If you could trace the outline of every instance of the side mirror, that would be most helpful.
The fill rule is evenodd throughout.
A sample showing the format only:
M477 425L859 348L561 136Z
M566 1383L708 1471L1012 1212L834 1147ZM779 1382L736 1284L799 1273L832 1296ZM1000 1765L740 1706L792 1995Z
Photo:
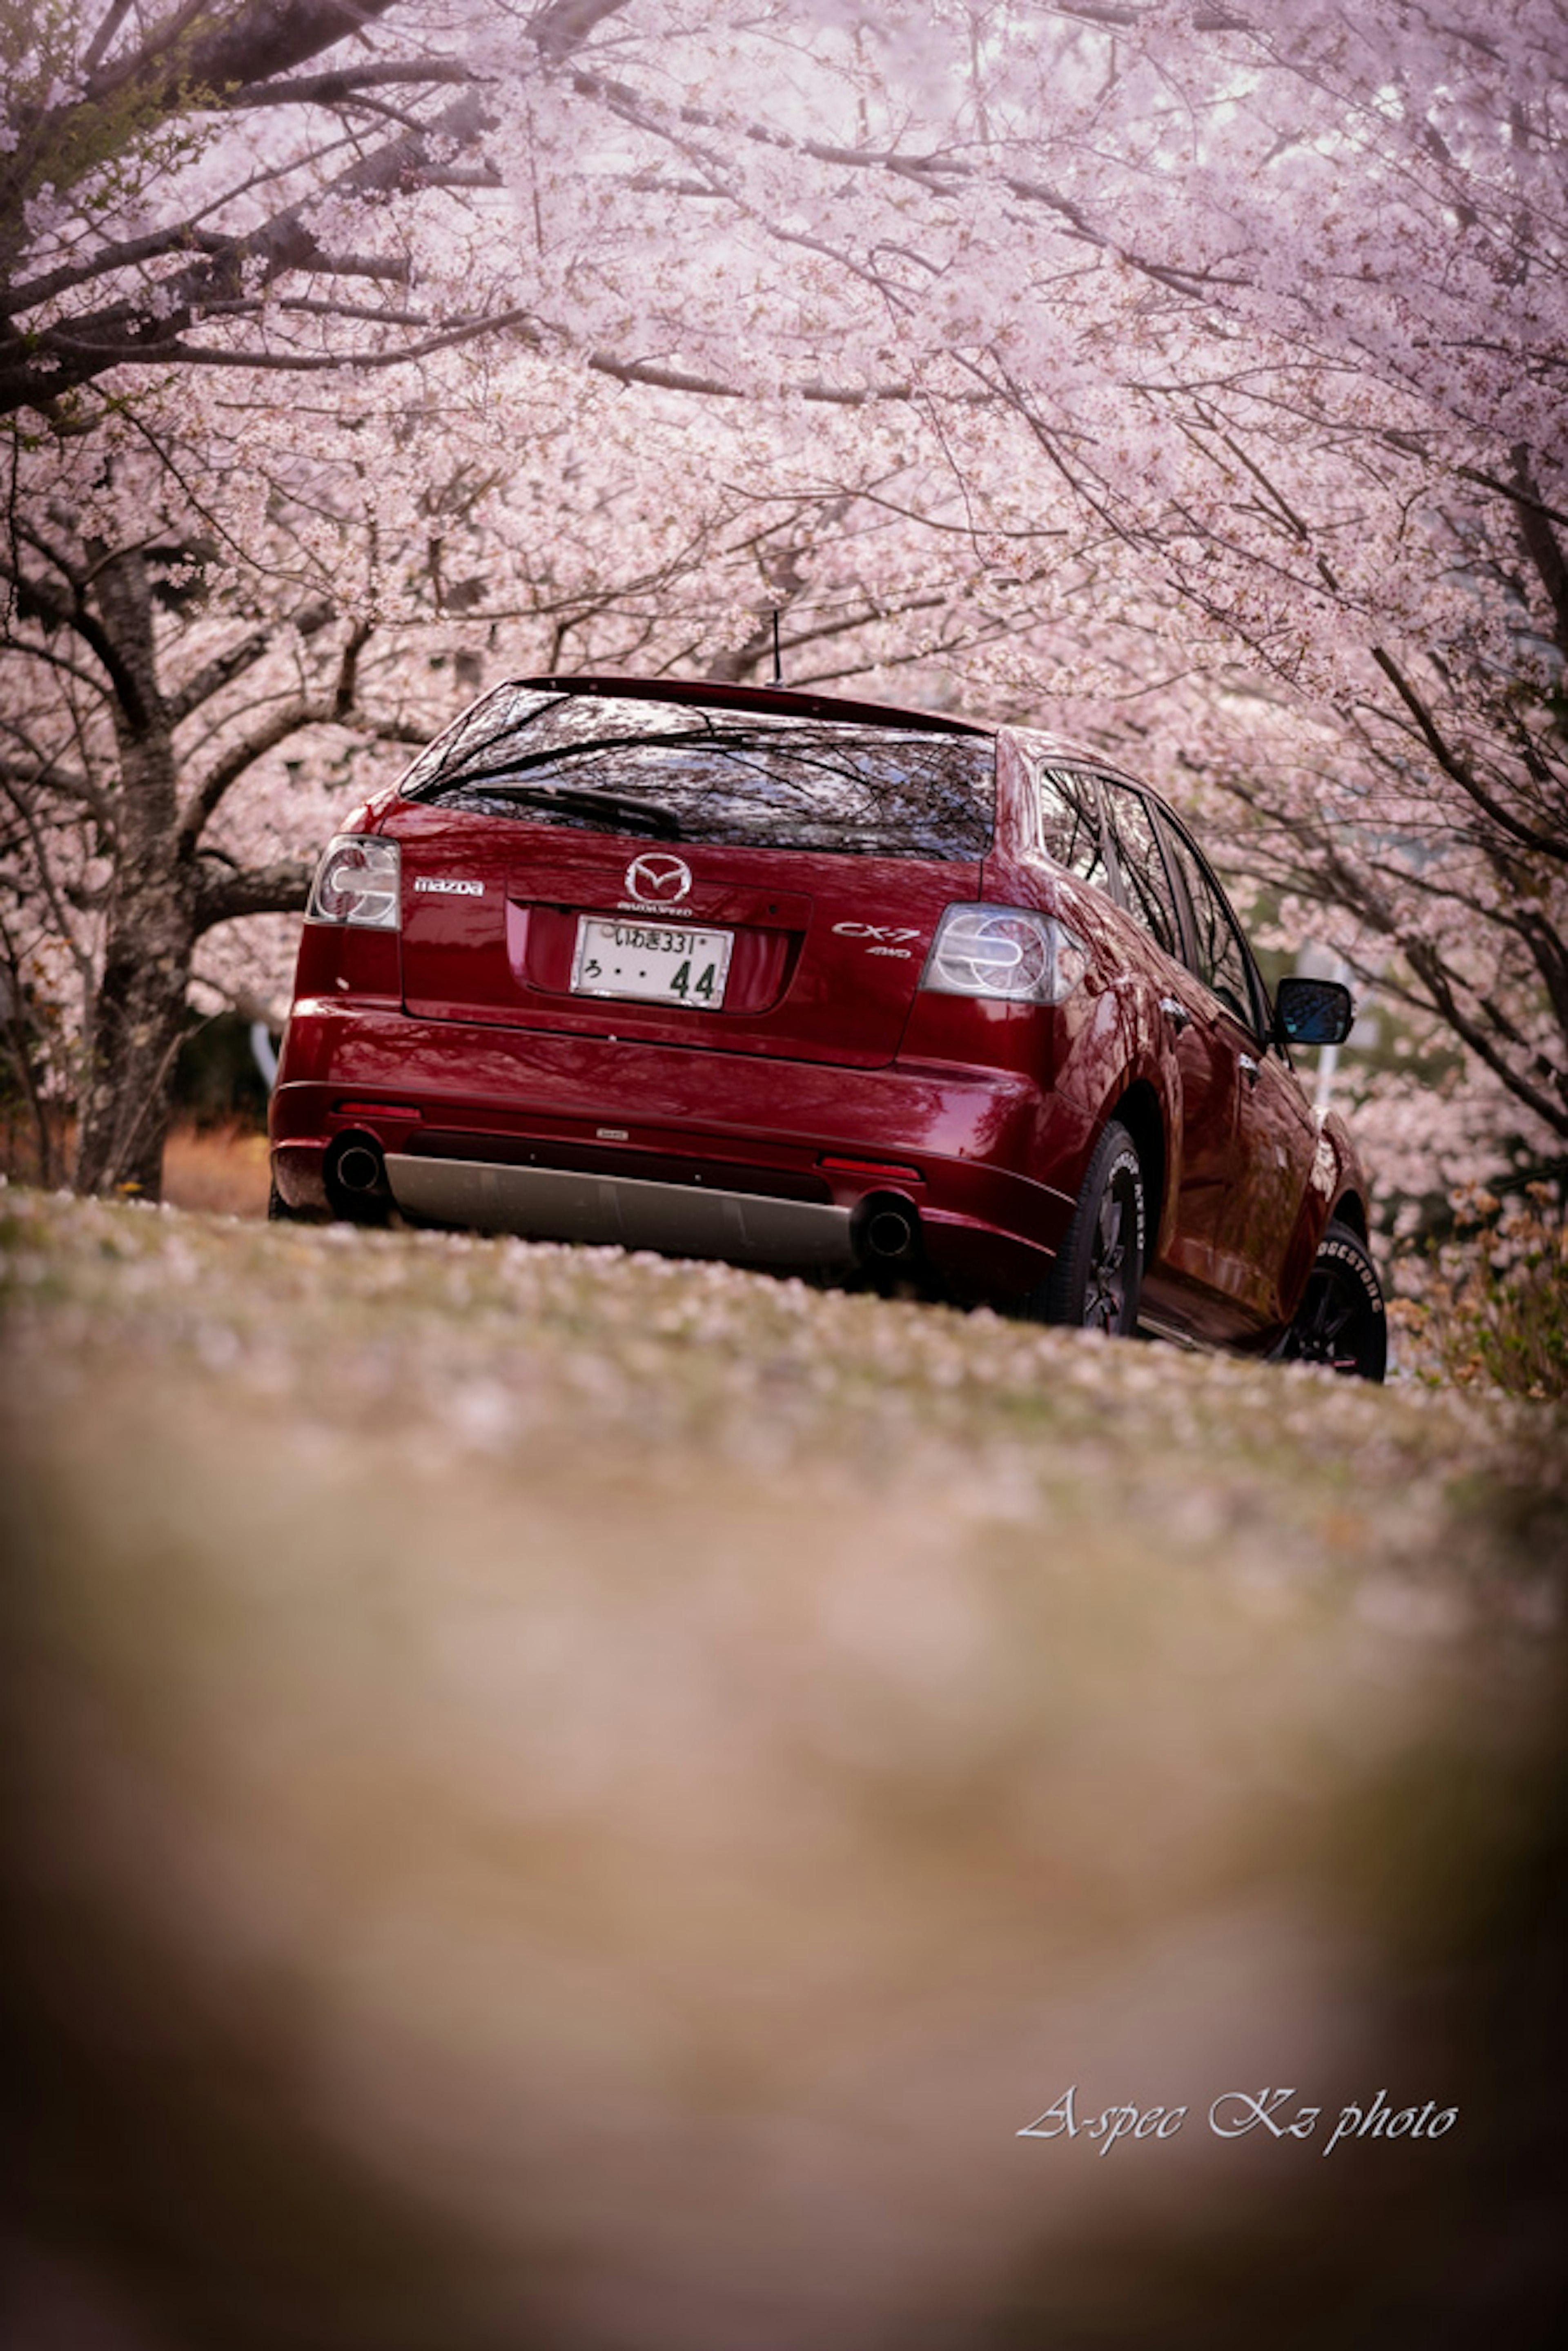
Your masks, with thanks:
M1339 1044L1348 1037L1354 1019L1354 1007L1348 988L1337 981L1292 976L1279 982L1275 998L1274 1041L1288 1045L1316 1046Z

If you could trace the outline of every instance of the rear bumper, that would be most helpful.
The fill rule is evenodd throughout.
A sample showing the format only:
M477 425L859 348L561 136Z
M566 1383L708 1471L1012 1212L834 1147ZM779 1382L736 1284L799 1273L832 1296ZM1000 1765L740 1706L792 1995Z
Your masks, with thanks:
M897 1194L917 1210L925 1269L957 1297L1008 1297L1040 1281L1064 1231L1094 1136L1086 1116L1021 1073L956 1065L898 1063L874 1070L420 1019L314 1001L296 1005L273 1104L274 1171L281 1196L296 1209L328 1207L330 1153L344 1134L371 1136L385 1154L392 1196L413 1215L495 1229L781 1265L846 1265L853 1260L851 1223L862 1200Z

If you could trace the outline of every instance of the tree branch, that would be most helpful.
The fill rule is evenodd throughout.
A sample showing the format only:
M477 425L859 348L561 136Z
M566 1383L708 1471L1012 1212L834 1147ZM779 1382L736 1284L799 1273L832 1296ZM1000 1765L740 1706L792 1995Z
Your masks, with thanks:
M145 726L149 715L138 681L115 647L108 632L88 607L79 590L69 599L32 575L23 573L0 558L0 580L9 582L25 606L28 602L50 625L69 629L90 649L107 674L115 696L127 718L137 727Z
M75 800L97 817L106 820L109 810L103 795L88 777L60 768L52 760L24 769L0 754L0 785L20 811L24 796L40 792L58 793Z
M192 789L180 814L175 853L183 861L194 855L203 830L234 784L258 759L296 733L310 726L329 723L336 715L332 705L299 696L279 706L266 721L224 753Z
M470 68L459 62L426 59L416 62L396 62L345 68L317 75L248 84L235 92L226 103L234 111L286 104L309 104L331 107L367 89L401 86L471 85L476 78Z
M1553 530L1552 511L1542 506L1531 469L1529 445L1520 443L1511 451L1515 480L1515 516L1521 542L1542 584L1553 614L1553 636L1560 651L1568 660L1568 564Z
M89 77L97 68L120 26L130 11L132 0L112 0L82 57L82 71Z
M189 106L193 92L207 93L207 104L228 111L236 106L241 92L288 72L355 34L390 11L397 0L246 0L246 5L216 13L204 5L189 5L163 23L147 47L89 76L83 102L95 108L112 97L123 107L132 92L139 110L167 111ZM204 19L210 28L204 35L195 31Z
M1437 951L1426 941L1403 941L1406 959L1428 992L1429 1000L1454 1031L1500 1080L1514 1095L1560 1134L1568 1135L1568 1104L1552 1098L1505 1061L1483 1029L1462 1009Z
M1448 746L1422 699L1395 661L1382 646L1371 647L1373 659L1386 676L1415 721L1428 749L1439 767L1509 838L1537 852L1568 864L1568 841L1522 824L1480 785L1472 769Z
M353 712L357 695L359 658L373 632L374 623L363 619L355 623L343 647L331 704L331 717L338 723L347 723Z
M547 61L558 62L576 50L597 25L629 4L627 0L552 0L536 14L528 28L530 36Z
M302 913L307 904L313 866L302 861L278 861L266 867L236 871L215 870L207 861L199 865L194 912L194 932L199 936L225 921L267 913Z
M216 655L167 699L170 725L178 726L215 694L236 679L271 649L282 629L289 628L308 642L331 622L335 609L330 602L321 599L285 620L258 628Z

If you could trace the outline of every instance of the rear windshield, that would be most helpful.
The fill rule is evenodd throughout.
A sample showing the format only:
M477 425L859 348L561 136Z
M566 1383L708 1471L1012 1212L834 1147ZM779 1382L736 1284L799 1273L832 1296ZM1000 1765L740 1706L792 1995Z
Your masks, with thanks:
M605 827L673 839L955 861L982 858L990 845L995 809L995 743L990 737L603 695L570 694L513 684L486 696L414 763L402 787L405 796L540 822Z

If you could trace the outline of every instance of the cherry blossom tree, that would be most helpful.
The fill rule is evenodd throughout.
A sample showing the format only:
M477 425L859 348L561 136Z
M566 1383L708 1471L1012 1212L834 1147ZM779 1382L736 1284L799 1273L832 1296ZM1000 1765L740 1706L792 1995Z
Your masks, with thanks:
M483 195L497 175L477 147L488 118L472 71L450 47L454 11L393 0L253 0L216 13L198 0L147 8L126 0L56 0L0 10L6 94L0 134L0 413L24 406L71 420L71 396L128 367L174 366L307 373L381 367L451 344L497 323L483 287L465 278L457 225L465 194ZM535 57L559 62L618 0L545 0L524 14L520 28ZM421 273L421 227L434 198L449 266Z
M27 515L0 664L0 947L13 1091L31 1098L46 1155L51 1135L45 1098L74 1100L80 1113L75 1180L85 1188L157 1189L173 1066L192 988L257 1016L286 1001L296 926L265 920L301 911L316 848L494 674L571 666L734 674L748 661L766 600L783 598L820 513L812 487L763 500L730 486L746 455L727 416L515 356L497 371L450 352L323 403L206 395L183 438L178 402L144 401L102 418L92 440L99 476L81 496L79 442L46 437L26 455ZM783 632L784 656L862 668L876 651L904 650L923 619L956 661L977 639L955 622L954 582L890 549L884 517L838 515L832 580ZM497 417L528 423L497 452Z
M379 0L258 0L233 8L53 5L0 10L6 89L0 128L0 412L9 417L5 631L8 693L0 780L10 810L0 947L12 1072L40 1113L39 1005L58 1015L62 980L77 1000L80 1049L78 1185L157 1189L172 1071L197 942L235 917L303 904L299 853L242 863L210 831L227 797L292 736L358 718L363 654L387 603L373 585L319 575L372 453L351 391L324 423L327 437L361 434L352 451L316 452L314 488L280 528L301 543L279 555L278 475L238 443L224 385L245 380L368 378L428 361L508 322L478 255L470 215L497 178L475 144L486 119L472 70L447 47L456 12ZM519 31L535 59L559 63L605 9L598 0L555 0L527 11ZM455 458L404 499L403 520L450 492ZM358 535L376 546L381 485Z
M317 742L340 744L392 622L465 631L465 645L758 674L779 605L792 682L849 676L1057 726L1126 759L1226 832L1231 867L1460 1042L1537 1139L1568 1134L1568 852L1563 680L1568 626L1562 9L1552 0L1410 0L1375 16L1328 0L1269 12L1202 0L891 0L873 15L838 0L558 0L549 7L429 0L361 8L260 1L223 19L109 8L92 30L61 5L13 77L6 262L13 333L12 637L44 696L66 694L60 652L124 705L101 636L120 580L155 582L113 608L188 679L260 640L295 664ZM249 465L283 380L310 387L312 484L298 450ZM147 837L195 848L177 810L205 803L191 726ZM281 734L218 797L267 833ZM142 771L117 733L103 789L116 811ZM104 909L133 904L119 820ZM379 558L327 556L361 517ZM278 527L312 549L316 569L278 559ZM105 967L127 1002L140 947ZM408 550L442 548L413 595ZM38 546L50 499L73 519ZM83 1176L125 1181L112 1149ZM137 529L148 501L180 528ZM459 541L468 603L449 592Z
M1237 862L1311 909L1312 925L1463 1040L1539 1131L1568 1135L1568 817L1563 717L1568 604L1563 82L1568 36L1556 5L1403 5L1369 22L1335 0L1297 0L1289 11L1084 3L1074 6L815 12L810 81L781 14L750 12L728 52L672 9L661 51L631 52L619 23L612 67L576 66L551 136L575 158L569 207L545 141L513 139L518 204L540 209L539 175L598 256L596 335L614 333L633 188L642 223L716 214L726 225L721 264L705 285L678 268L640 281L637 327L671 377L756 401L775 386L800 404L848 402L949 478L985 571L1034 606L1034 642L971 682L1156 764L1163 780L1227 815ZM745 68L764 26L785 66L768 80ZM926 480L922 510L934 523L948 506Z

